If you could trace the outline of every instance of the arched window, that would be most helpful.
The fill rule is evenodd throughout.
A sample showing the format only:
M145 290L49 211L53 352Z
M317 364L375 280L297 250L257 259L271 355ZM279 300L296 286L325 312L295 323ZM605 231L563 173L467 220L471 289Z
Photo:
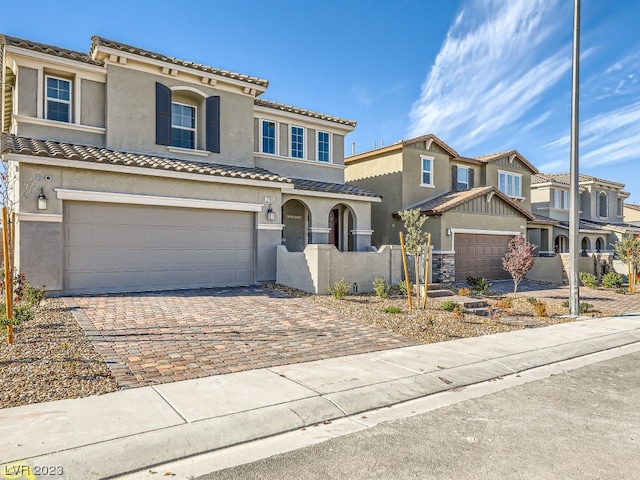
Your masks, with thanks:
M602 238L600 237L598 237L596 241L596 251L598 251L598 252L604 249L604 242Z
M601 191L598 197L598 215L601 217L609 217L609 200L608 195L605 191Z

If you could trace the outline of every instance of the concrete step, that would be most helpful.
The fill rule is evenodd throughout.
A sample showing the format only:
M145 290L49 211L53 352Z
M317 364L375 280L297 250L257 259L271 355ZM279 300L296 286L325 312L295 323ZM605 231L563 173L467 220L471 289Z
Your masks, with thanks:
M490 312L488 308L484 307L480 307L482 308L468 308L466 309L467 313L485 317L489 316Z
M463 300L460 302L464 307L466 310L473 309L484 308L488 305L486 301L482 300L472 299L468 299L470 300Z
M453 294L450 290L442 289L431 289L430 286L427 292L427 297L432 298L451 296L453 296Z

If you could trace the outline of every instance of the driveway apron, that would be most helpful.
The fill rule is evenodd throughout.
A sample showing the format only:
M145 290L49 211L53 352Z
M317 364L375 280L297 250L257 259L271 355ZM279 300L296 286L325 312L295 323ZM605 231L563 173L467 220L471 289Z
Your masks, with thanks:
M311 298L293 297L259 287L234 288L207 289L68 297L64 299L90 340L108 364L119 384L124 388L159 384L207 376L316 360L413 345L412 340L320 307Z

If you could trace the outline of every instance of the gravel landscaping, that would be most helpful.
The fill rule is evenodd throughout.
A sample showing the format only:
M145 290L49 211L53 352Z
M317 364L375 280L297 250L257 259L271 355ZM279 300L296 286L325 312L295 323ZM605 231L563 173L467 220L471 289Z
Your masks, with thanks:
M14 345L7 345L4 331L0 336L0 408L5 408L54 400L74 398L117 391L119 387L107 365L84 334L61 298L46 299L37 307L35 319L14 327ZM548 317L536 317L533 305L526 294L519 295L510 309L496 310L497 296L485 296L493 313L488 318L467 313L454 313L442 310L440 306L445 300L462 301L469 297L428 298L426 310L416 309L408 311L406 298L393 289L389 298L380 298L372 294L348 295L341 299L325 296L310 295L301 291L276 285L266 286L293 296L304 296L322 306L367 323L388 329L422 343L430 343L462 338L485 335L531 327L571 321L566 315L569 311L560 301L544 300ZM587 314L600 317L611 312L594 311ZM388 307L394 307L402 313L384 313Z

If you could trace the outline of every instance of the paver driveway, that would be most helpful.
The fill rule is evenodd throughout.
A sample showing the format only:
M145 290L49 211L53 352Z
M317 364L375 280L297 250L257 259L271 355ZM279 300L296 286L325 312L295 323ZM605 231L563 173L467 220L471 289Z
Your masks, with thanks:
M309 361L412 345L416 343L406 338L322 308L308 298L294 298L260 287L233 288L65 297L65 301L89 338L109 365L119 384L124 387L135 387L286 364Z

